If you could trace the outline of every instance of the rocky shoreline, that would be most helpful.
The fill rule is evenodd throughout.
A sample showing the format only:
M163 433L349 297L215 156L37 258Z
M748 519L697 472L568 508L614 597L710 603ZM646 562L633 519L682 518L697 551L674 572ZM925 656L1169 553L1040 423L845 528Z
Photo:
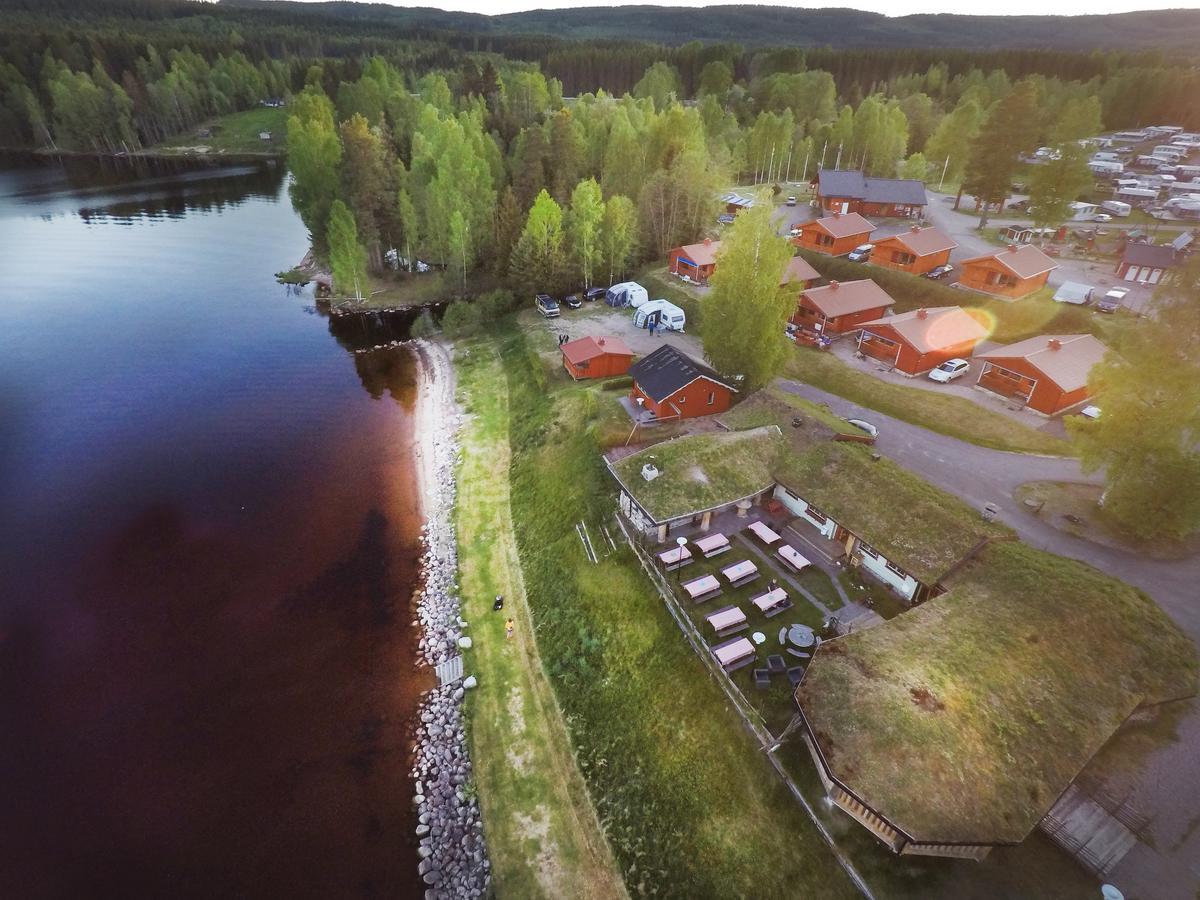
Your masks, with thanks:
M420 703L413 771L420 876L427 886L426 900L485 896L490 890L490 862L487 856L480 813L471 778L471 766L462 717L462 703L466 689L462 682L430 689ZM453 513L456 496L455 467L460 453L457 437L459 419L455 403L452 366L445 346L421 340L413 342L420 364L417 416L417 460L424 516L422 586L417 596L417 621L423 630L419 648L425 662L433 667L460 654L467 623L461 619L457 590L457 552Z

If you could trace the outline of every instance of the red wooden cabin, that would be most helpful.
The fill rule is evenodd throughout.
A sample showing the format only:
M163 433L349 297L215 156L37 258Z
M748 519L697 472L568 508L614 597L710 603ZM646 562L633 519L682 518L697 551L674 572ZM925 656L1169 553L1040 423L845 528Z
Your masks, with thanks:
M994 295L1004 299L1019 299L1035 292L1046 284L1049 274L1058 265L1049 257L1035 246L1010 244L1007 249L963 261L959 285Z
M792 323L800 328L828 335L839 335L856 329L863 323L880 318L895 301L871 279L848 282L831 281L827 286L807 289L801 294L797 309L791 319Z
M670 345L664 344L632 366L629 371L634 381L630 397L658 419L678 419L700 417L724 412L730 407L735 389L721 380L717 373L705 365L694 360Z
M848 254L856 247L867 242L875 226L857 213L835 214L800 224L800 234L792 240L797 246L828 255L837 256Z
M634 353L619 338L609 337L594 338L589 336L565 343L560 346L564 368L576 380L599 378L624 374L629 370Z
M952 251L959 245L936 227L920 227L915 225L909 230L893 236L876 240L870 260L872 264L918 275L923 274L948 263Z
M1089 400L1088 376L1092 368L1103 359L1107 348L1091 334L1044 335L979 354L984 364L976 386L1004 397L1021 401L1029 408L1048 417Z
M912 376L923 374L950 359L970 356L977 344L987 336L988 330L978 317L957 306L915 310L862 323L858 346L862 353L889 365L904 374Z

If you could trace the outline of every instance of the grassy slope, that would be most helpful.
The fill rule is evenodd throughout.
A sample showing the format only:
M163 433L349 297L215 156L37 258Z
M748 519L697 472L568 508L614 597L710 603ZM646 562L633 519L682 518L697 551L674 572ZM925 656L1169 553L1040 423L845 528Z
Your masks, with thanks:
M831 354L800 348L787 364L786 375L885 414L970 443L1001 450L1059 455L1070 455L1072 451L1068 441L1031 429L1001 414L990 411L967 399L887 382L853 369Z
M198 137L199 125L182 134L172 137L149 149L155 153L187 152L189 148L207 147L209 155L232 154L283 155L286 145L286 125L289 112L287 108L256 107L252 109L215 118L204 123L205 127L219 126L219 130L209 137ZM258 135L262 131L271 131L274 139L270 142L261 141Z
M533 637L512 527L508 487L508 398L500 363L489 346L457 360L456 367L471 418L464 432L457 519L464 614L476 639L471 656L472 670L480 676L480 687L469 696L468 715L476 782L482 803L497 895L527 898L571 895L592 898L625 897L624 885L604 839L571 751L564 724L541 664ZM506 642L503 622L511 615L517 622L516 637ZM507 599L504 612L493 612L490 600L499 593Z
M690 649L629 551L621 546L594 566L584 556L572 524L586 519L595 538L602 523L612 521L612 492L591 431L599 395L590 388L552 380L521 337L506 337L504 356L511 408L512 509L523 570L540 651L566 715L582 770L608 837L632 893L646 892L673 897L746 896L850 897L851 890L811 823L772 773L752 738L740 727L723 694Z

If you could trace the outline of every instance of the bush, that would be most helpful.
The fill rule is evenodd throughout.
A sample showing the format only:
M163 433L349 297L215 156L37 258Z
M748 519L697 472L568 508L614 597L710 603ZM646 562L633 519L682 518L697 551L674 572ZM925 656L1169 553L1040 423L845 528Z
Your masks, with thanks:
M428 338L437 332L437 326L429 309L425 308L421 313L413 322L410 328L410 336L413 338Z
M478 331L482 321L479 307L468 301L455 301L448 305L442 317L441 326L445 335L452 339L468 336Z
M607 379L601 383L601 389L607 391L624 391L629 390L632 386L633 381L631 376L626 375L622 375Z
M514 292L506 289L496 289L482 294L476 301L481 322L491 322L499 319L518 308L519 302Z

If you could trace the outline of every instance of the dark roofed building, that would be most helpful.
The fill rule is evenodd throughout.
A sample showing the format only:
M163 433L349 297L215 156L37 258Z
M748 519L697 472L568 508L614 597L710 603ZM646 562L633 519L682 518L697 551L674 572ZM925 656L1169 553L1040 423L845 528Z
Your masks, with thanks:
M695 360L668 344L665 344L633 365L629 370L634 382L630 396L634 403L640 403L658 419L690 418L720 413L729 409L735 389L721 380L719 375L709 367Z
M1168 272L1180 262L1180 257L1174 246L1131 242L1126 244L1122 258L1116 268L1117 276L1126 281L1150 284L1158 284Z
M866 176L858 170L818 170L816 178L816 198L824 211L856 212L867 216L900 217L919 217L928 203L924 185L920 180L877 178Z

